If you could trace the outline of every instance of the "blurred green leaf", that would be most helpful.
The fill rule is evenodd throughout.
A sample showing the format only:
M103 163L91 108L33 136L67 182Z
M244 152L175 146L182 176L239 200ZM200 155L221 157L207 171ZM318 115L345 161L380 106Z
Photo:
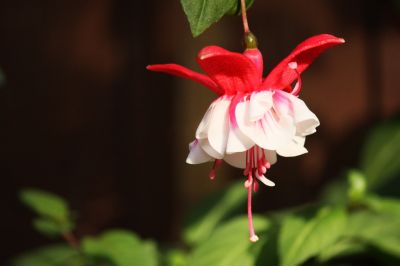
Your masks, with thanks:
M73 225L69 223L66 223L60 224L55 221L51 219L45 218L37 218L33 220L33 225L36 230L41 233L50 237L54 237L62 234L66 232L69 232L73 230Z
M265 240L262 236L269 227L271 223L266 219L258 216L254 217L255 228L257 233L261 238L258 242L254 243L250 242L249 237L247 217L238 217L222 225L215 230L211 237L195 248L191 256L187 265L192 266L249 266L254 264Z
M343 208L324 208L319 211L315 217L309 220L299 216L288 217L283 221L279 241L279 252L281 261L280 266L293 266L298 265L310 258L317 255L325 249L336 242L343 234L346 223L346 214Z
M222 221L233 214L240 208L245 206L245 202L247 201L247 195L242 182L234 184L222 191L214 194L208 197L197 206L194 207L192 212L188 216L185 223L184 234L184 238L186 242L192 245L196 244L208 238L217 225Z
M366 245L356 240L350 239L343 239L345 240L341 240L334 244L321 251L321 252L318 257L318 261L321 262L326 262L334 258L336 258L354 255L354 254L358 254L366 251Z
M350 170L348 173L348 181L349 185L348 194L349 201L352 203L357 203L361 202L365 195L367 186L364 174L357 170Z
M68 246L63 244L51 246L41 248L22 255L11 261L10 265L13 266L87 266L85 262L83 257L79 255L77 251Z
M348 225L346 228L345 237L355 239L373 246L385 252L395 256L400 257L400 219L395 219L391 216L390 216L369 211L360 211L351 215L348 220Z
M179 249L171 249L164 253L164 264L162 265L171 266L186 266L187 264L188 257L187 253Z
M29 207L39 215L45 217L53 219L58 222L61 223L67 222L69 218L69 212L67 204L64 199L54 194L36 189L23 189L20 194L20 198L23 203Z
M394 219L399 219L400 221L400 201L399 199L391 198L385 198L373 195L369 195L365 198L364 202L366 205L374 211L377 212L384 214L393 216Z
M99 237L87 237L82 240L82 249L85 254L95 257L107 259L112 262L117 266L157 266L159 261L157 250L155 246L152 242L145 242L140 240L134 233L123 230L111 230L104 233Z
M189 0L181 0L181 3L190 25L191 30L194 37L198 36L214 23L221 19L224 15L231 14L237 14L239 9L240 0L195 0L197 1ZM254 1L254 0L246 0L248 9Z
M373 130L369 136L362 154L361 166L363 171L366 175L368 188L371 190L375 190L388 182L398 174L400 173L400 121L395 121L380 126Z

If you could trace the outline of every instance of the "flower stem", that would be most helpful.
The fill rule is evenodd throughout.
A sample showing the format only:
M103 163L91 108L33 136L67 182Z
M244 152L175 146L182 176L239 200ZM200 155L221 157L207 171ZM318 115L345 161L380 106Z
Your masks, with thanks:
M241 0L241 10L243 25L244 31L245 33L249 33L250 31L247 19L246 4L246 0Z
M79 249L79 241L73 233L69 232L66 232L62 235L64 239L69 245L71 247L74 249L80 250Z

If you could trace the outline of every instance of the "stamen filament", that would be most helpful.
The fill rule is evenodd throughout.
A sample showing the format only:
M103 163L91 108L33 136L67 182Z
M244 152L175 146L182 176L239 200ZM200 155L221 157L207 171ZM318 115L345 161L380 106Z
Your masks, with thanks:
M250 240L251 242L255 242L258 241L259 238L258 237L255 233L253 221L252 212L252 188L251 185L248 189L248 203L247 207L248 211L248 222L249 228ZM251 173L249 176L250 179L251 175Z
M289 65L290 68L295 71L297 77L297 81L295 85L295 86L290 93L293 95L297 96L298 95L300 91L302 86L302 82L300 74L297 69L298 65L297 66L297 62L290 62Z
M218 159L217 158L214 162L213 166L209 173L209 176L210 180L214 180L216 176L216 171L220 166L222 164L222 160Z
M258 184L256 180L253 180L253 167L256 167L257 154L255 154L257 150L253 147L248 151L246 153L246 170L248 170L247 177L248 177L245 183L245 186L248 191L247 214L248 212L248 222L250 238L250 241L255 242L258 240L258 236L255 233L252 214L252 192L258 188Z

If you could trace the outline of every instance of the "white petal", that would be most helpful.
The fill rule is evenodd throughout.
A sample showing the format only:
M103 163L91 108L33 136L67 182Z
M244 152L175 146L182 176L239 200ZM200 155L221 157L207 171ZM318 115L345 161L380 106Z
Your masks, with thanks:
M189 144L189 149L190 151L186 161L189 164L198 164L210 161L212 158L205 152L203 150L200 146L198 140L195 140Z
M208 130L210 122L212 117L212 113L218 101L219 103L220 99L217 99L211 104L203 117L196 131L196 139L200 139L207 138L208 134Z
M202 150L208 154L210 156L215 159L223 159L224 155L225 154L221 154L212 147L209 142L208 139L200 139L199 142L199 144Z
M210 145L213 149L215 151L221 156L225 155L226 150L229 133L229 108L231 101L229 98L221 98L215 105L211 113L210 118L208 129L208 140Z
M291 157L298 156L304 154L308 152L306 148L304 148L305 137L301 136L295 136L291 141L277 148L276 152L281 156L287 157Z
M264 152L266 158L271 165L276 163L277 161L277 157L276 152L271 150L267 150L263 149L263 153Z
M246 152L237 152L239 153L227 154L224 158L224 160L229 164L235 167L244 169L246 166Z
M235 128L234 129L232 124L229 132L227 145L226 152L228 154L243 152L251 148L256 143L249 138L240 131L237 127Z
M315 128L320 124L318 119L314 113L309 110L309 109L303 101L297 97L288 93L280 91L273 95L278 95L274 100L279 98L278 102L282 103L282 99L285 98L287 100L283 102L289 101L291 106L290 110L294 119L296 126L298 134L304 136L314 133L316 131ZM279 104L280 108L282 108L284 104Z
M249 111L249 118L247 118L251 121L256 121L262 118L266 112L272 108L273 102L273 97L272 99L273 92L268 90L266 91L256 92L251 94L250 100Z
M317 128L320 124L320 123L318 119L314 113L310 111L302 100L298 99L298 101L293 102L294 104L294 111L295 115L294 117L297 129L298 134L305 136L313 133L316 132L316 126Z
M292 117L284 114L280 115L273 109L267 111L261 119L253 122L246 119L249 109L250 104L249 101L244 101L237 105L235 113L239 130L259 146L265 149L274 150L288 142L292 139L296 132L296 128Z

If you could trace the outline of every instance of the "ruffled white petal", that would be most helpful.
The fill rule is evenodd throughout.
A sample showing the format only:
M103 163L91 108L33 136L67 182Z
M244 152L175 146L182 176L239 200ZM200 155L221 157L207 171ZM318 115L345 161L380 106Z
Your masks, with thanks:
M189 144L189 149L190 151L186 161L189 164L200 164L212 160L212 157L210 156L201 148L199 143L197 139Z
M231 125L231 127L229 131L226 153L229 154L235 153L244 152L252 147L255 143L248 137L241 132L238 128Z
M308 108L303 101L297 97L283 91L261 91L246 95L238 102L234 110L235 120L230 121L230 113L233 96L222 96L212 103L200 123L196 132L197 140L190 145L190 152L187 161L189 163L200 163L216 159L223 159L234 167L245 168L246 151L255 145L263 149L266 159L272 164L276 162L278 155L288 157L301 155L307 152L304 146L305 136L313 133L319 124L319 120Z
M217 99L210 105L207 111L203 117L196 131L196 139L202 139L207 138L208 134L208 128L212 118L212 113L215 107L219 101L219 99Z
M223 159L225 154L222 154L215 150L210 144L208 140L209 139L200 139L199 142L201 149L205 152L210 156L213 158L218 159Z
M245 135L255 142L259 146L264 149L275 150L279 147L284 145L289 142L296 132L296 128L293 122L293 118L287 115L280 116L272 109L266 112L262 118L256 121L251 121L247 119L250 108L250 101L245 101L238 104L236 108L236 117L239 130Z
M304 102L296 96L282 91L277 91L274 95L274 102L280 110L290 114L293 118L296 125L297 133L298 135L305 136L313 133L316 131L316 127L320 125L319 121L315 114L311 112Z
M286 143L286 145L280 146L276 151L280 156L289 157L299 156L308 152L306 148L304 148L304 145L305 137L301 136L294 136L292 140Z
M249 117L248 119L253 122L258 120L262 118L266 112L270 110L272 108L273 104L273 91L267 90L266 91L256 92L251 94L249 106Z
M229 108L231 101L228 99L223 97L216 103L211 113L211 118L209 124L207 133L209 145L221 156L225 155L229 132Z

